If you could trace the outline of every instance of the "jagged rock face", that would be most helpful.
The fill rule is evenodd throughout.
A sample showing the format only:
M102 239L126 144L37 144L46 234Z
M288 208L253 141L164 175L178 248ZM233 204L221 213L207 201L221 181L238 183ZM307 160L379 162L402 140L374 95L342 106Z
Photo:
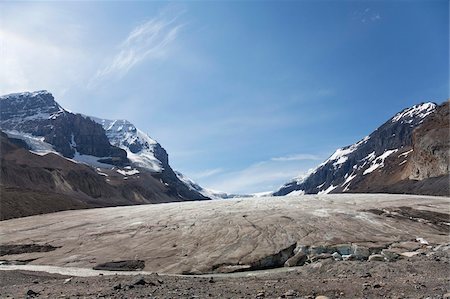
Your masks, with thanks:
M103 161L111 164L124 166L128 164L128 160L126 156L126 152L110 144L108 139L102 127L97 123L78 114L71 113L63 109L60 105L56 103L53 97L49 92L43 91L13 94L0 97L0 126L2 130L16 131L44 137L44 141L52 145L56 151L69 158L73 158L77 154L104 157Z
M409 163L408 168L410 172L409 179L417 180L421 180L432 177L436 177L449 174L450 170L449 153L450 155L450 142L449 138L450 130L449 99L444 104L440 105L433 114L428 117L421 126L414 131L413 136L413 151Z
M325 193L350 192L357 190L357 185L380 172L388 161L394 157L398 159L409 154L409 150L413 144L413 135L414 129L421 125L427 117L434 113L437 104L431 103L424 103L405 109L397 114L368 136L354 144L337 150L331 157L321 164L310 175L303 179L295 179L280 188L274 195L279 196L286 195L292 192L303 192L307 194ZM400 165L402 170L406 165Z
M89 116L89 118L102 125L110 142L114 145L126 151L129 159L135 166L142 167L158 176L168 187L170 194L179 198L188 199L208 199L210 197L202 192L203 188L199 187L199 189L193 188L175 173L169 164L169 158L165 149L156 141L140 130L136 128L133 124L126 120L113 120L101 119Z
M91 119L102 126L110 143L115 146L120 148L126 151L129 159L133 162L134 165L145 168L151 171L159 173L164 169L169 167L168 156L166 152L159 143L140 130L136 128L133 124L126 120L113 120L101 119L89 116L88 119Z

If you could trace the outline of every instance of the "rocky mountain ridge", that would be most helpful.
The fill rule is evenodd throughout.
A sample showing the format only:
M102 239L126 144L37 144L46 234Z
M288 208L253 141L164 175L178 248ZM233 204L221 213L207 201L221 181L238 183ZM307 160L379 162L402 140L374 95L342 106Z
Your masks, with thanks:
M108 121L73 113L61 107L48 91L36 91L0 96L0 127L2 131L2 179L0 183L2 190L2 198L20 198L19 190L34 192L48 192L61 195L61 198L73 198L67 208L79 207L106 206L191 200L202 200L209 199L180 180L170 166L168 154L161 145L127 121ZM54 203L59 209L63 209L64 204ZM56 171L52 165L60 165ZM55 207L47 207L51 212ZM24 176L19 175L23 170Z
M356 143L339 149L307 176L303 178L297 178L287 183L274 193L275 196L309 194L320 194L350 192L384 192L430 194L435 195L448 195L448 181L445 183L448 172L448 127L448 108L448 101L439 106L430 102L424 103L407 108L395 115L372 133ZM418 155L419 147L427 148L428 157L421 161L421 165L416 167L415 172L424 173L416 169L424 169L426 163L434 163L434 170L421 177L411 173L414 167L409 161ZM429 135L430 130L423 132L426 126L433 127L443 127L433 136ZM436 155L435 148L436 143L440 144L439 148L440 154ZM429 179L431 184L423 184L422 179ZM438 114L443 116L436 118Z

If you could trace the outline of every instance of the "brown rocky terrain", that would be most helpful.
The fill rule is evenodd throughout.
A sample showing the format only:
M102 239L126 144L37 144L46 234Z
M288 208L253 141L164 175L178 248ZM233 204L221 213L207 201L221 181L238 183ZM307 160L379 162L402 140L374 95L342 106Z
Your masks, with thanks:
M354 261L336 262L329 260L294 268L284 272L268 271L254 273L222 276L173 276L152 274L131 276L117 275L98 275L91 277L81 277L19 270L13 271L2 271L0 277L0 297L5 298L201 298L299 298L306 299L347 298L427 298L436 299L449 298L450 273L448 252L437 251L432 255L415 256L388 263L382 262L366 262Z
M437 107L436 111L427 118L413 133L413 151L408 163L409 179L416 180L421 180L432 177L448 176L450 169L450 163L449 159L450 151L450 142L449 138L450 130L450 100L447 100L445 103Z

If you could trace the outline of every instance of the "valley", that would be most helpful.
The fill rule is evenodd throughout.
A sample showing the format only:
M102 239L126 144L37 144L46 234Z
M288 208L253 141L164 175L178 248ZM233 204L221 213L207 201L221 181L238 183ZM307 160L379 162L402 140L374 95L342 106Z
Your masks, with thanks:
M265 289L270 299L277 291L281 295L293 288L304 295L319 291L335 298L338 289L337 297L350 297L386 291L387 286L396 292L416 292L416 284L433 285L433 289L423 289L429 294L443 294L448 278L448 257L450 246L448 238L449 212L450 198L410 195L362 194L341 195L314 195L298 197L275 197L252 199L237 199L107 208L60 212L3 221L0 236L2 243L1 268L5 274L5 279L11 275L21 277L26 284L30 276L47 281L51 284L61 280L57 274L34 274L25 270L46 270L55 273L89 278L74 278L80 285L70 285L69 289L83 293L80 287L84 284L92 284L118 298L124 294L143 294L144 287L121 288L115 292L112 284L130 285L139 274L149 281L157 273L172 286L149 285L156 293L170 290L177 285L192 286L183 291L204 296L209 292L218 292L217 285L237 284L240 276L254 286L251 294L233 293L237 296L257 295L256 290ZM390 271L395 271L398 279L405 279L414 273L430 270L432 266L434 280L424 276L411 278L417 283L395 286ZM295 282L308 280L310 275L326 282L317 288L315 282L283 290ZM361 281L361 287L339 286L351 278ZM279 280L284 281L282 288L266 288ZM2 285L2 291L14 292L14 287ZM122 269L129 271L122 274L134 274L133 278L120 276ZM374 281L383 287L379 289L364 281ZM401 272L412 267L418 268L404 276ZM235 287L232 292L248 291L241 287ZM43 293L51 291L39 283ZM209 283L210 276L214 280L217 284ZM38 246L47 246L45 250ZM366 277L367 272L374 273Z

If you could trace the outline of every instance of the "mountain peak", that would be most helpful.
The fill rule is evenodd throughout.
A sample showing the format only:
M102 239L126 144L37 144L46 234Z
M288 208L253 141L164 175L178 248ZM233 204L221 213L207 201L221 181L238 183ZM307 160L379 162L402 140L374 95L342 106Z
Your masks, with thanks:
M41 97L43 96L48 97L49 96L53 98L53 96L49 91L45 90L40 90L31 92L28 91L26 92L12 93L0 96L0 100L10 100L24 98L30 98Z
M17 129L14 127L18 126L25 121L40 119L53 119L57 117L61 114L67 112L67 111L58 104L51 93L45 90L38 90L40 91L15 93L2 96L0 96L0 116L3 122L7 120L11 129Z
M409 154L413 144L413 140L412 136L414 129L420 126L428 116L435 112L437 108L437 104L430 102L425 102L407 108L396 114L386 122L369 135L354 144L337 149L329 158L322 163L311 173L303 179L299 179L295 178L281 187L274 195L285 195L293 192L298 195L300 191L309 194L319 194L333 192L345 192L357 190L358 186L368 182L367 177L376 177L382 171L388 170L386 161L391 160L396 161ZM403 160L398 162L398 164L395 168L399 171L407 166Z
M413 118L419 118L423 119L424 118L435 110L437 105L435 103L431 102L425 102L405 109L395 115L391 120L391 122L396 122L400 121L403 123L411 123Z

